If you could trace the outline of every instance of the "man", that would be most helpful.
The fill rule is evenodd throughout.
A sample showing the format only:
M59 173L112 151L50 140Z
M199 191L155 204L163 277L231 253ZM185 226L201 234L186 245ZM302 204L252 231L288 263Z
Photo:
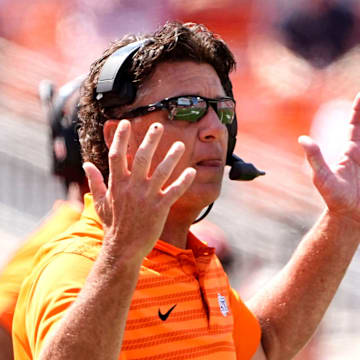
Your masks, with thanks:
M80 104L81 129L80 136L91 193L85 197L85 209L79 222L62 236L51 242L37 258L37 266L23 284L14 319L14 352L17 359L291 359L311 337L332 298L357 247L360 229L359 184L359 100L356 100L348 151L337 168L332 172L326 165L317 146L306 136L301 141L314 172L314 181L327 205L323 215L305 238L284 270L246 306L232 289L213 251L187 231L203 209L213 203L219 195L225 163L229 163L229 125L234 124L234 110L229 73L234 65L233 57L224 42L201 25L168 23L139 43L131 35L115 43L92 66L83 89Z
M83 206L83 194L88 191L87 181L82 168L79 139L75 130L77 115L75 102L78 97L78 90L81 83L81 78L72 81L61 87L55 97L53 86L47 82L43 82L40 87L40 93L50 127L50 149L52 156L52 173L60 179L66 191L66 201L60 200L56 201L51 211L41 223L39 227L29 236L15 253L0 273L0 360L6 360L13 359L12 353L11 330L14 311L21 284L27 273L31 270L34 256L41 246L50 239L61 233L79 219Z

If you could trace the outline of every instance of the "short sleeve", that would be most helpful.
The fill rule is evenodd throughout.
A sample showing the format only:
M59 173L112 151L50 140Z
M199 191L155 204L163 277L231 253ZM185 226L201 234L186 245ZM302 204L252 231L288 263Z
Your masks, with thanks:
M234 289L230 289L230 302L233 315L234 319L234 327L233 336L236 348L237 358L242 360L251 359L255 353L260 343L261 335L261 329L258 321L255 316L247 307L240 298L238 294Z
M93 263L89 258L80 255L71 253L60 253L55 256L43 269L40 274L31 285L31 290L28 295L26 303L25 323L27 338L30 350L34 359L39 357L42 345L45 339L54 327L61 319L66 311L76 298L84 284Z

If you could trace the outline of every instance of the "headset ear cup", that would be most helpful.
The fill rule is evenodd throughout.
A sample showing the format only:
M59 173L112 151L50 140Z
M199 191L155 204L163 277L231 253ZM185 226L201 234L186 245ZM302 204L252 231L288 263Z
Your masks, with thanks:
M124 87L126 88L126 92L123 96L124 101L127 101L123 104L131 104L135 99L136 95L136 91L137 91L135 86L132 82L128 81L130 82L126 82Z
M114 85L114 89L113 90L110 94L114 96L115 104L111 104L110 106L131 104L135 99L136 95L136 88L135 86L128 77L124 77L124 76L118 72Z

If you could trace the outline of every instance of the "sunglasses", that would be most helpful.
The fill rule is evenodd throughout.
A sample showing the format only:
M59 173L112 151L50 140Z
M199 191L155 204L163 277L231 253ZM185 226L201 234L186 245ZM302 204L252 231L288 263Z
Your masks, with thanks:
M120 115L116 115L116 108L113 108L108 116L117 119L127 118L127 119L145 115L152 112L165 109L169 112L169 120L179 120L194 123L199 121L204 116L205 116L210 106L213 108L221 122L226 125L233 122L235 115L235 100L230 97L223 97L216 99L195 95L184 95L164 99L156 103L140 107Z

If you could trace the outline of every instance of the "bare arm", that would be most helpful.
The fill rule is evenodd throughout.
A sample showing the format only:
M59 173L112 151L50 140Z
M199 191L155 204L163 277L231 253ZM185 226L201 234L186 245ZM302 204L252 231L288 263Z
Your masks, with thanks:
M266 358L263 348L264 347L260 344L258 347L257 351L256 352L252 357L251 360L266 360Z
M286 266L267 287L253 298L249 304L260 320L263 334L262 343L268 359L291 359L308 341L317 327L333 297L341 281L357 247L360 236L360 224L355 224L350 220L333 217L326 211L317 224L305 237Z
M326 203L326 209L318 221L302 241L289 262L272 282L248 303L260 320L263 332L262 343L267 359L291 359L308 341L318 325L333 297L359 244L360 234L360 103L359 96L354 103L354 111L350 124L350 135L347 149L342 159L335 168L330 169L325 162L317 145L308 138L300 138L310 164L313 170L314 183Z
M11 336L5 328L0 325L0 360L12 360L13 358L13 348L12 343Z
M93 164L86 164L85 169L94 198L95 207L103 223L105 235L102 248L86 281L77 298L47 338L41 352L41 359L61 360L104 359L118 359L128 311L137 280L140 266L144 257L150 252L161 233L170 207L185 191L194 179L195 173L194 169L186 169L178 179L164 190L162 188L183 152L184 146L180 143L175 143L150 178L148 176L151 160L163 131L162 124L152 124L135 157L131 172L129 171L126 156L127 147L130 131L130 122L121 121L116 131L109 153L109 165L110 169L109 184L107 189L98 170Z

